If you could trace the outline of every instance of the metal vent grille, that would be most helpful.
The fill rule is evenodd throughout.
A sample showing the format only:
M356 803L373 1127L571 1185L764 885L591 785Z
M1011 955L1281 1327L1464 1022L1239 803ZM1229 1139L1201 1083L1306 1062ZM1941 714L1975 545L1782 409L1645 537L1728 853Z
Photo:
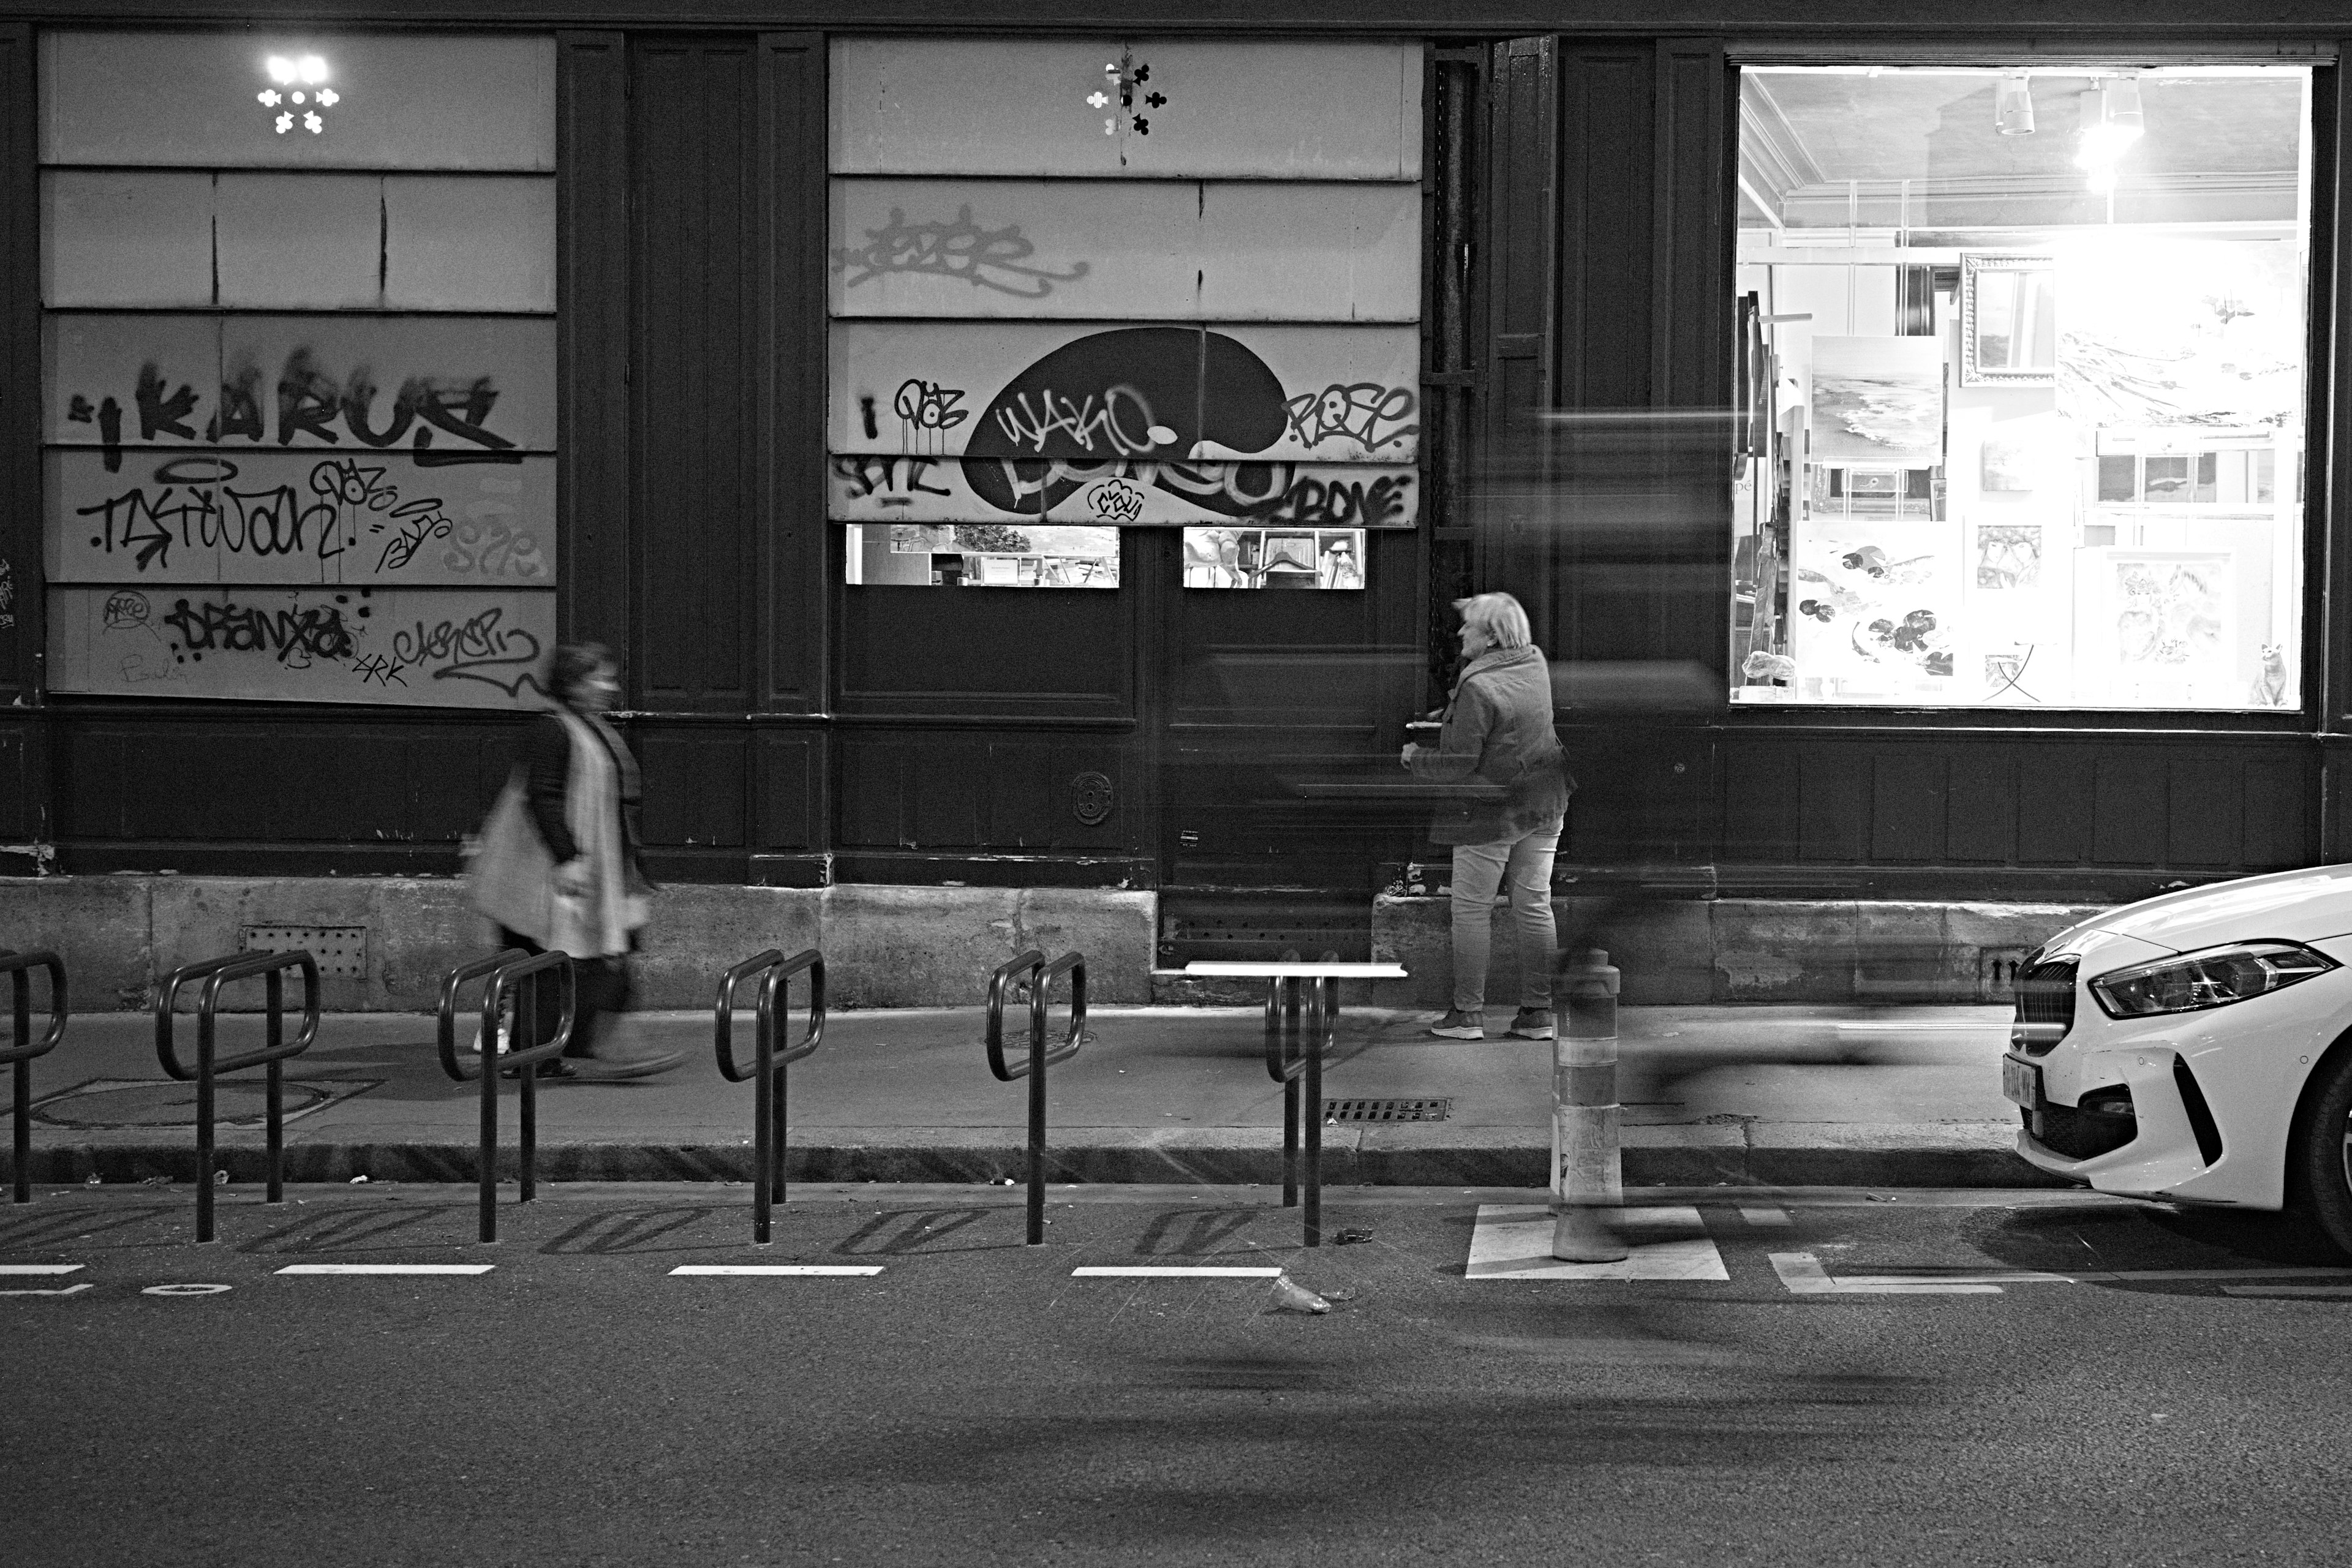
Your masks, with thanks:
M241 926L239 932L239 951L248 952L286 952L307 949L317 963L321 977L366 978L368 927L267 925Z
M1447 1121L1452 1102L1449 1099L1360 1099L1327 1100L1324 1103L1325 1122L1432 1122Z

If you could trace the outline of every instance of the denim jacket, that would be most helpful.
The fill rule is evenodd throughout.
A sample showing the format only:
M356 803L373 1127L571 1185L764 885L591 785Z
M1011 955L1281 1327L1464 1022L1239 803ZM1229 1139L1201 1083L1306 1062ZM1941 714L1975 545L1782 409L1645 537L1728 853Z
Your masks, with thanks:
M1446 846L1498 842L1559 826L1575 784L1567 773L1555 729L1550 669L1540 649L1530 646L1514 649L1492 649L1473 660L1461 673L1446 711L1437 746L1416 751L1411 766L1414 775L1428 782L1465 785L1463 800L1440 807L1431 827L1432 842Z

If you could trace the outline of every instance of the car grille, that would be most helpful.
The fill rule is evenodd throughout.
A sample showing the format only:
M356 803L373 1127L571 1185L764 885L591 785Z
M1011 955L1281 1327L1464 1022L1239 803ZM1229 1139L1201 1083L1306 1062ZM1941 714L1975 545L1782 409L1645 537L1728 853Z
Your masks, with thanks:
M2014 984L2015 1008L2011 1041L2030 1057L2045 1056L2073 1026L2076 1003L2077 959L2069 957L2029 963L2021 969Z

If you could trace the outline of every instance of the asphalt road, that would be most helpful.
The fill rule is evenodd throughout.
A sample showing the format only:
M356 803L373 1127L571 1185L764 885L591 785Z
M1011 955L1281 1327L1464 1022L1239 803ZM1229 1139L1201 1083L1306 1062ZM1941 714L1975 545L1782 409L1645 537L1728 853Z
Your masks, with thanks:
M1057 1188L1047 1246L1023 1247L1017 1193L975 1187L797 1189L771 1248L751 1247L743 1187L562 1187L503 1214L505 1240L476 1246L468 1190L309 1188L275 1210L232 1188L218 1245L194 1247L188 1189L60 1189L0 1213L0 1265L81 1268L3 1278L0 1322L0 1508L12 1563L1335 1563L2200 1564L2345 1562L2352 1267L2275 1224L2048 1193L1650 1193L1641 1256L1699 1279L1505 1279L1465 1274L1480 1209L1540 1194L1368 1188L1329 1194L1327 1223L1370 1237L1304 1252L1296 1219L1257 1189ZM1322 1316L1279 1310L1266 1278L1074 1278L1076 1267L1276 1268L1332 1302ZM675 1267L748 1264L875 1268L868 1276L677 1276ZM492 1264L481 1274L280 1274L290 1265Z

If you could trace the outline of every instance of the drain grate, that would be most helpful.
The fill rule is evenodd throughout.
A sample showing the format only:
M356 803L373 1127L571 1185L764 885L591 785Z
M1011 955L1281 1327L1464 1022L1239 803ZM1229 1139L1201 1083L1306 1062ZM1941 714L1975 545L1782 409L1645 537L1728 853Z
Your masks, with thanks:
M248 925L239 928L239 951L247 952L285 952L307 949L313 956L321 977L365 979L367 973L367 942L369 928L362 926Z
M1363 1099L1327 1100L1324 1103L1325 1122L1436 1122L1449 1119L1451 1099Z

